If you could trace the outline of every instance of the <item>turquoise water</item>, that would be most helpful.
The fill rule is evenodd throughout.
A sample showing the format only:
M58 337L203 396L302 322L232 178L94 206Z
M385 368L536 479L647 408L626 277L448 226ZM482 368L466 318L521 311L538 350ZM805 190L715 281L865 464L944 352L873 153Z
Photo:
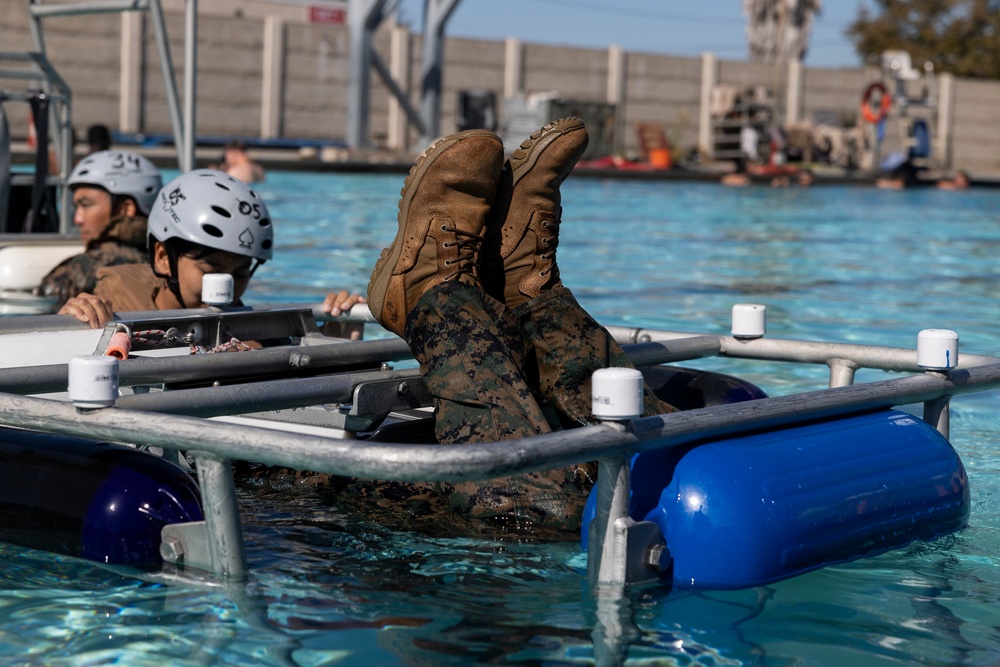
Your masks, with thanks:
M313 488L289 487L240 490L252 577L246 589L225 591L149 585L86 563L10 547L0 549L0 663L52 665L344 665L593 664L600 617L585 580L586 559L575 544L522 544L395 534L350 516ZM586 308L604 323L726 333L732 303L756 302L768 305L768 334L779 337L913 347L920 328L947 328L959 331L962 351L999 354L996 258L1000 244L1000 192L881 191L847 187L725 189L711 184L634 182L571 179L566 185L559 260L563 278ZM955 535L756 589L708 593L649 586L633 589L614 615L628 641L628 664L683 665L990 665L1000 663L1000 472L998 394L959 397L952 403L952 439L969 472L973 504L969 528ZM253 304L319 300L330 287L364 290L377 252L393 238L401 175L329 175L272 173L259 188L276 221L276 259L258 272L246 301ZM826 368L709 359L689 365L739 373L774 395L826 386Z

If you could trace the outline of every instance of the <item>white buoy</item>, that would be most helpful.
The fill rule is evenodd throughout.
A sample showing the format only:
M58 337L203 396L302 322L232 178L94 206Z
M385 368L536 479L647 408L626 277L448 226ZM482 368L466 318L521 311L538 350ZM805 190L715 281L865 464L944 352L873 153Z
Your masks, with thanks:
M215 273L203 274L202 283L202 302L209 306L225 306L231 304L234 300L234 280L231 274Z
M928 370L949 370L955 368L958 364L958 334L954 331L942 329L926 329L919 332L917 343L917 365Z
M119 360L113 356L101 355L99 356L80 356L71 358L68 364L68 393L70 401L79 409L94 409L113 405L118 397L119 383Z
M766 306L759 304L737 304L732 307L732 327L731 332L734 337L738 338L751 339L763 337L766 331Z
M643 413L643 377L641 372L635 369L614 367L596 370L592 376L592 412L594 416L604 420L624 421L638 418Z

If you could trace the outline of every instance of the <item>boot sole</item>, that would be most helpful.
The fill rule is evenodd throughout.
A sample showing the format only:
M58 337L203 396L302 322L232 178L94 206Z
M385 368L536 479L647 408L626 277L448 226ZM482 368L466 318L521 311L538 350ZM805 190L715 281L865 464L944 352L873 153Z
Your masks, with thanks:
M549 145L558 138L571 132L584 129L585 125L582 119L575 117L568 117L551 122L535 132L527 139L523 141L519 148L512 154L510 161L512 172L512 182L515 187L520 179L533 168L540 156Z
M384 302L390 280L399 261L404 244L400 240L404 235L409 206L421 180L436 158L448 148L467 138L475 137L498 138L496 134L488 130L472 129L440 139L428 146L418 157L406 178L400 192L397 235L390 246L382 250L371 275L368 291L368 301L370 309L377 320L381 321Z

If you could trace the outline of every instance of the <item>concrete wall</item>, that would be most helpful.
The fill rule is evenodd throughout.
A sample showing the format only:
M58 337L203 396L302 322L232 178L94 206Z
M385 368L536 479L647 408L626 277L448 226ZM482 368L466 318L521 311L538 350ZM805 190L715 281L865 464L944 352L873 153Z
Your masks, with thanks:
M277 6L271 16L266 2L229 4L201 2L203 16L199 22L198 129L199 136L265 136L342 141L347 127L349 32L345 26L311 23L287 6ZM565 99L594 103L619 102L615 144L627 154L639 150L634 126L641 122L661 123L676 149L698 145L704 95L703 59L518 43L518 58L511 59L510 43L452 38L447 41L441 124L442 134L455 130L458 92L467 88L494 91L502 124L504 91L513 80L522 94L555 90ZM101 15L45 19L48 56L74 93L73 121L79 135L93 122L149 134L169 134L170 122L158 53L149 21L144 15ZM940 127L949 133L945 150L954 165L979 173L1000 173L1000 129L994 119L1000 96L1000 82L954 80L949 90L948 113ZM860 69L810 69L801 73L801 119L836 118L847 123L857 118L861 92L873 74ZM401 115L388 89L373 70L370 127L374 145L418 151L419 134L411 128L399 133L389 126ZM420 109L421 36L409 35L400 42L391 40L388 26L376 34L376 49L385 63L406 63L407 74L400 82L413 106ZM775 91L779 108L785 103L784 77L774 66L713 59L715 83L743 88L760 84ZM0 1L0 50L31 50L25 3L21 0ZM167 22L178 85L182 84L183 46L182 3L166 0ZM27 127L26 104L5 104L14 138L23 137ZM26 82L0 79L0 88L26 89ZM898 149L891 132L883 151ZM136 68L133 84L122 74ZM206 4L217 13L207 15Z
M308 25L288 23L285 27L285 47L283 67L284 86L280 93L283 114L280 135L294 137L329 137L341 135L346 125L346 91L349 79L349 32L346 27L333 26L317 29Z
M956 168L966 168L974 173L989 172L1000 172L1000 128L997 111L1000 106L1000 82L955 79L955 108L952 132L952 156Z
M637 152L638 140L633 129L639 122L659 122L663 124L669 140L676 146L688 146L697 144L698 134L698 110L700 103L701 63L698 59L684 58L635 53L629 53L627 57L625 93L626 102L622 128L625 141L623 147L626 152Z

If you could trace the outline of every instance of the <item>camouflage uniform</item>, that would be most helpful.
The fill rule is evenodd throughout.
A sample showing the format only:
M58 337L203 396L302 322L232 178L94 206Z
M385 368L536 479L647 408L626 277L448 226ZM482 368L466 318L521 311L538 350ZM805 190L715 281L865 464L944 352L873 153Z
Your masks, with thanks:
M450 280L428 289L407 317L405 337L421 367L424 381L435 403L435 438L443 445L495 443L596 422L591 413L591 374L602 367L633 367L624 352L607 331L579 306L569 289L557 286L511 310L476 287ZM577 537L584 506L598 471L594 462L486 481L430 484L329 479L339 504L381 522L401 520L413 527L449 534L467 534L470 529L560 539ZM645 389L645 413L649 415L674 411ZM442 514L452 517L441 522Z
M425 383L436 403L435 434L441 444L484 443L524 437L565 427L595 423L591 413L590 378L595 370L610 367L631 367L630 361L608 332L580 307L567 287L551 289L511 310L479 290L453 280L436 286L423 295L407 319L406 338L416 359L420 361ZM646 410L655 415L672 409L647 391ZM541 410L541 398L553 407L555 419Z
M103 267L131 264L143 264L147 262L146 242L147 234L147 218L142 216L119 216L112 219L100 236L88 243L84 252L66 259L47 274L38 288L33 292L37 295L57 297L56 309L60 307L68 300L84 292L93 293L97 283L97 270Z
M117 312L130 311L149 311L179 309L184 307L169 288L166 279L155 275L148 263L104 267L97 271L97 279L93 294L111 301L113 310Z

